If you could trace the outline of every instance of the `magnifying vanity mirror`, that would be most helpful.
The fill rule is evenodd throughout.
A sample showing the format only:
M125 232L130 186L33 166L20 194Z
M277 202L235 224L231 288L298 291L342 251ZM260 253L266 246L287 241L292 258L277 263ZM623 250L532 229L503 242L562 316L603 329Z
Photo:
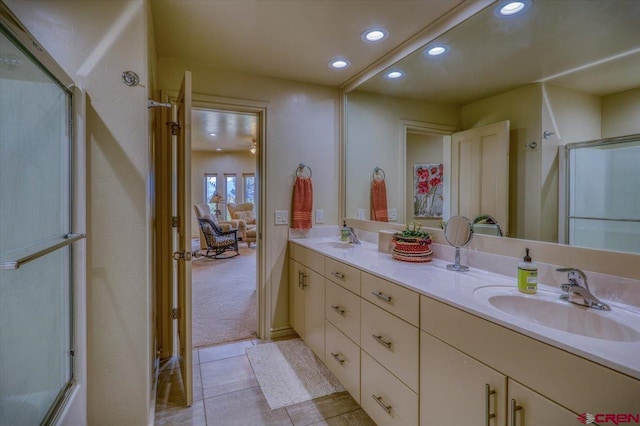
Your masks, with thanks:
M506 18L497 14L498 1L436 37L415 51L357 86L347 88L345 114L344 217L370 220L370 175L375 166L385 170L388 208L395 210L399 223L418 222L433 229L456 215L468 217L492 216L505 237L578 245L593 248L640 253L640 202L640 175L640 71L640 1L532 0L524 12ZM594 142L587 147L580 141L614 141L624 136L626 145ZM435 57L424 52L435 45L444 47L444 53ZM393 80L386 75L391 71L400 71L402 76ZM636 134L635 143L626 136Z
M454 264L447 265L447 269L455 271L464 272L469 270L469 267L460 264L460 248L469 244L473 235L472 225L466 217L460 216L454 216L449 219L445 226L444 233L445 238L449 244L456 248Z

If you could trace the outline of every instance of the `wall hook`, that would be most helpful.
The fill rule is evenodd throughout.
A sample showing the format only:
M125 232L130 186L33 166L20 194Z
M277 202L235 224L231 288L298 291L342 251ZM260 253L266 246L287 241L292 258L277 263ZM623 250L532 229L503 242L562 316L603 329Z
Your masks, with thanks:
M544 131L543 133L543 137L544 139L548 139L553 135L555 135L555 132L548 131Z
M537 142L533 141L534 142L526 143L524 144L526 148L528 148L532 150L535 150L537 147Z
M131 71L126 71L122 73L122 80L124 84L130 87L137 86L139 83L139 77L135 72Z

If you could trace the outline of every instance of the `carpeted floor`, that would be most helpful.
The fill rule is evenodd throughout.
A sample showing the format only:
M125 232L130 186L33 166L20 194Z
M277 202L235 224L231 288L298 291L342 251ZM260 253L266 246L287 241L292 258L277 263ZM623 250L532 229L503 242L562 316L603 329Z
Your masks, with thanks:
M225 342L250 338L256 336L257 321L256 314L256 244L251 248L247 248L245 243L241 243L240 255L230 259L211 259L203 257L192 261L192 343L194 348L219 344Z

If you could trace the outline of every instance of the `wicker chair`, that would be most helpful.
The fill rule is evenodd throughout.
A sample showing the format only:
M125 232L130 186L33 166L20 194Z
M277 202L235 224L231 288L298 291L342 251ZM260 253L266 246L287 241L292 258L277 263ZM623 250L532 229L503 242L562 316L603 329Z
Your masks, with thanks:
M237 234L238 230L234 229L228 231L224 231L212 221L206 218L198 218L200 228L205 238L207 249L205 256L214 259L224 259L234 257L239 255L239 253ZM220 257L219 256L228 251L235 251L236 253L230 256ZM213 251L213 255L209 254Z

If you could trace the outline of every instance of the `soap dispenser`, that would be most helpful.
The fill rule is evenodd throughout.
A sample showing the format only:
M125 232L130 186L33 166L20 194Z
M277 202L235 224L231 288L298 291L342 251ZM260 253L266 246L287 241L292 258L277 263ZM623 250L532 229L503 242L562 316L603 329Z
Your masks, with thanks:
M522 262L518 262L518 273L517 278L519 291L528 294L535 294L537 291L537 265L534 263L529 255L529 248L526 248L526 254Z
M341 241L348 242L349 240L349 229L346 224L346 221L343 221L343 225L341 229Z

